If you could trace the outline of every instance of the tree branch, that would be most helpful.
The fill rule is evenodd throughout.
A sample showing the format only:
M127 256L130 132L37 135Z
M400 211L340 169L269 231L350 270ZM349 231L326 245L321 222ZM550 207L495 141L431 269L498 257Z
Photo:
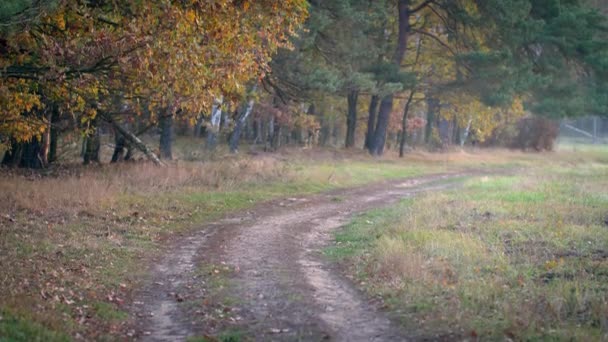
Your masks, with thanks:
M409 13L412 14L414 14L419 11L423 9L432 3L434 3L435 0L427 0L425 1L416 7L412 9L410 9Z

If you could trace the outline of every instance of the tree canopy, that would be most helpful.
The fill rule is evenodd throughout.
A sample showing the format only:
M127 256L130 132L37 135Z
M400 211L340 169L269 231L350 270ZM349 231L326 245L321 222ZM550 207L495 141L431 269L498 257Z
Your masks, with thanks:
M426 105L427 137L441 120L451 121L456 129L473 125L479 136L488 136L499 123L522 116L526 112L553 118L608 113L608 26L603 2L579 0L344 0L316 1L293 0L143 1L10 0L0 4L0 140L6 145L39 141L54 127L70 127L86 136L96 131L100 118L115 123L142 120L154 125L166 118L199 123L213 113L214 103L226 113L248 107L250 89L267 93L260 98L274 119L280 111L296 116L308 111L311 118L282 120L286 123L305 122L313 131L312 116L325 123L326 107L344 109L347 131L345 146L354 147L358 130L367 129L366 146L372 154L382 154L389 133L398 130L404 144L410 110L418 112ZM367 127L362 127L357 118L363 111L368 114ZM432 113L431 103L436 103L438 117ZM259 109L248 110L257 118Z

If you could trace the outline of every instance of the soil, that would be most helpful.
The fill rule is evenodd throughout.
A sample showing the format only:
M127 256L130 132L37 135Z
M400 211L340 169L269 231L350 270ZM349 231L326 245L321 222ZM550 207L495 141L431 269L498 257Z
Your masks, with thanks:
M136 295L132 308L136 329L131 335L134 339L146 341L183 341L192 336L216 336L221 332L239 334L242 340L265 341L390 341L415 339L390 321L386 313L375 303L358 291L352 282L341 274L337 268L323 257L321 251L332 242L332 232L349 221L355 214L386 206L421 192L445 189L458 185L457 180L471 174L453 173L386 182L311 196L290 198L261 204L245 212L234 214L206 226L175 244L154 267L148 284Z

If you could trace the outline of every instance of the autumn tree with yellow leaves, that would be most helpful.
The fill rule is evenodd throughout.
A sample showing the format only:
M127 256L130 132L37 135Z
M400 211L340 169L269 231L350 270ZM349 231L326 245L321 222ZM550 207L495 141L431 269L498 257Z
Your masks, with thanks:
M244 92L247 82L254 82L266 73L271 56L278 48L289 47L289 40L306 16L307 10L305 1L208 1L84 2L64 0L40 7L37 0L28 4L37 8L30 18L12 21L11 15L6 19L10 29L3 30L0 39L2 51L0 59L0 86L2 109L0 132L3 142L10 145L11 151L4 160L9 164L23 164L24 158L38 165L48 157L53 121L65 120L89 137L92 144L86 148L95 154L97 124L101 119L117 125L148 110L147 120L155 122L171 120L177 115L192 118L210 108L214 98L223 96L228 104ZM26 5L15 14L34 10ZM170 148L165 147L164 157L171 157Z

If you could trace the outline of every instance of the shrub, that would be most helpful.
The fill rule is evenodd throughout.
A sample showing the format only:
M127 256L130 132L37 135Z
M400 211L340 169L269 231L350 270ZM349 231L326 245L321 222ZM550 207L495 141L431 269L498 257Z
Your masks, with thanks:
M554 143L559 133L559 126L557 122L553 120L541 117L532 116L528 116L515 123L501 125L495 129L490 137L484 141L483 146L501 146L516 149L528 150L532 149L536 151L552 151L554 147Z
M524 150L531 149L538 151L546 150L547 151L552 151L554 147L554 143L559 133L559 126L557 122L546 118L538 117L527 117L520 120L517 125L517 135L512 143L510 147Z

